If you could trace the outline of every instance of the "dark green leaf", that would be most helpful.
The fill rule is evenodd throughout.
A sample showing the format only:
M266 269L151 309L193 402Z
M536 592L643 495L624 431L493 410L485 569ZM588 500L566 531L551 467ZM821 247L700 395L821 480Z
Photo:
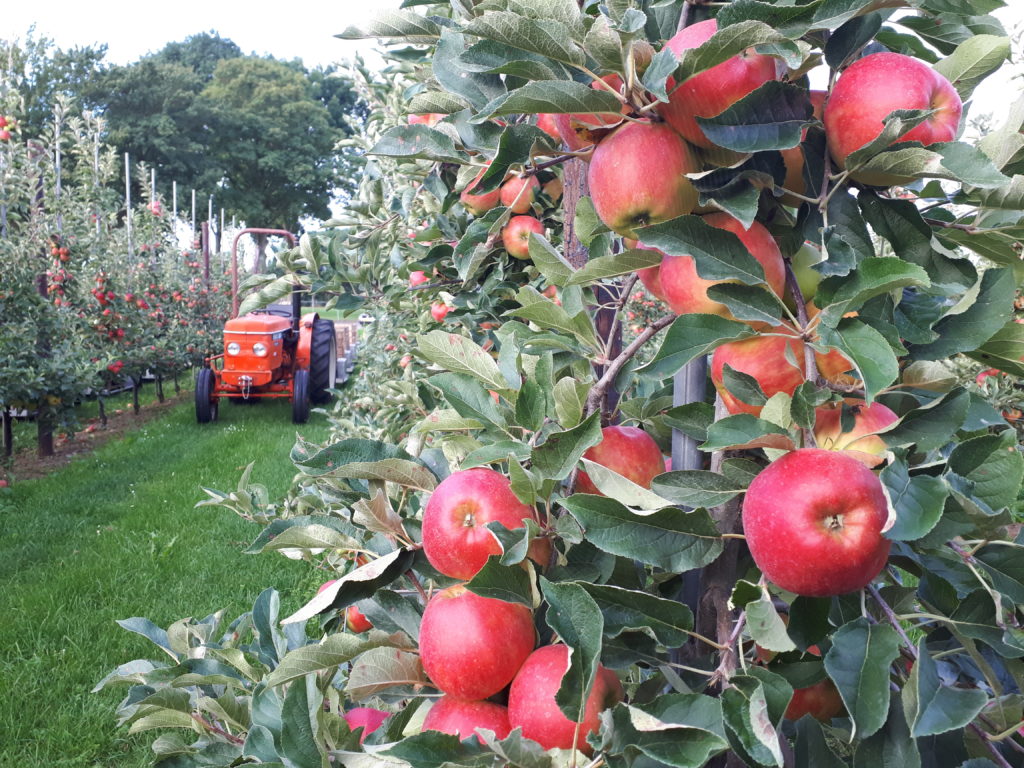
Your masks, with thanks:
M709 299L722 303L736 319L747 322L758 322L776 326L785 313L785 309L779 297L771 290L763 286L752 286L735 283L720 283L708 287L707 295Z
M621 115L621 104L614 95L603 89L594 89L577 82L557 80L531 82L489 103L472 120L476 122L483 122L499 116L515 114L572 113Z
M646 631L665 647L678 647L686 643L693 626L693 616L689 607L676 601L662 598L640 591L631 590L609 585L600 585L581 582L581 586L594 598L604 617L604 630L607 637L614 637L629 630Z
M812 120L812 109L807 90L798 86L776 81L768 81L714 117L696 117L703 134L715 145L743 153L787 149L799 146L804 126Z
M582 268L571 275L565 284L570 285L585 285L625 274L631 274L641 269L659 265L662 260L662 255L655 251L648 249L630 249L617 254L594 258L588 261Z
M811 716L805 716L796 723L796 741L794 747L794 768L846 768L846 763L839 758L831 748L825 738L821 724ZM872 764L872 768L881 768L890 764L880 761Z
M673 375L689 362L697 357L708 354L721 344L753 336L754 332L749 325L715 315L697 314L686 314L678 317L669 327L658 350L650 362L640 368L637 372L660 379Z
M710 757L725 750L728 744L724 730L722 706L719 699L697 694L667 694L648 704L631 705L621 704L613 709L611 718L613 725L610 754L623 754L628 757L644 757L675 768L702 768ZM642 759L633 764L646 764Z
M1010 54L1009 38L989 35L976 35L964 41L951 55L937 63L934 68L955 86L962 100L968 99L975 87L986 77L1000 67Z
M923 638L918 644L918 657L903 692L903 705L911 736L917 738L939 734L955 729L963 728L975 718L988 701L986 692L976 689L958 689L943 685L940 681L936 662L929 654L926 643Z
M560 710L571 722L583 722L587 697L596 676L600 657L604 627L603 616L597 604L581 584L570 582L553 583L542 577L540 583L543 594L550 607L546 614L547 623L572 651L569 658L569 668L562 679L556 698Z
M491 556L480 571L465 585L468 590L480 596L515 603L520 603L533 609L533 598L530 577L526 570L518 565L504 566L500 564L501 556Z
M775 448L781 450L794 450L795 446L787 430L777 425L748 414L738 414L723 418L710 426L708 430L708 439L700 447L701 451L710 452L716 450L754 448Z
M604 551L633 559L672 571L680 572L704 566L716 559L722 550L722 541L714 524L706 510L699 509L689 513L673 508L665 509L646 515L635 514L619 502L604 497L576 494L561 502L583 528L588 541Z
M747 617L747 628L753 640L760 646L770 651L783 652L795 650L796 646L788 635L786 627L778 613L770 597L766 594L762 594L758 600L747 603L746 607Z
M705 280L718 280L733 279L749 285L756 285L765 282L765 274L762 266L750 253L735 234L708 224L700 216L683 216L658 224L638 229L639 238L645 245L659 249L668 255L679 256L687 255L693 257L698 275Z
M911 736L898 695L893 694L890 701L885 705L888 709L888 716L882 729L858 744L854 756L854 768L921 768L922 762L917 743Z
M896 424L880 434L888 447L892 448L916 445L919 451L926 452L945 445L962 426L967 416L970 399L968 392L960 386L940 398L904 414Z
M459 153L452 140L447 134L422 124L391 127L366 154L373 155L420 159L463 164L468 159Z
M667 472L656 477L652 484L652 490L672 502L689 508L717 506L724 503L744 491L746 486L715 472L703 470L683 470Z
M1017 448L1014 430L1009 429L997 434L991 434L973 438L960 443L949 456L948 469L968 482L971 496L981 501L994 511L998 511L1012 504L1017 498L1024 476L1024 457Z
M880 472L880 478L887 491L896 513L896 523L884 534L887 538L897 541L914 541L923 537L933 529L941 517L949 490L946 484L941 478L925 475L911 475L904 459L896 459Z
M821 326L820 335L823 344L837 348L852 362L857 373L864 383L867 403L871 402L879 392L895 382L899 375L899 366L897 358L890 344L878 330L857 318L844 318L833 328Z
M886 721L889 698L889 666L898 655L900 640L894 629L887 625L870 623L862 616L842 626L833 636L833 644L825 656L825 666L829 676L836 685L854 725L856 736L863 739L877 732Z
M281 748L281 757L295 768L327 768L328 764L326 749L323 738L320 734L319 715L323 708L323 695L318 688L316 676L311 673L301 681L295 681L288 687L282 709Z
M834 69L841 69L843 64L856 52L872 40L881 27L883 19L882 13L874 12L852 19L841 26L829 37L824 49L826 63Z
M545 441L534 449L532 455L533 467L544 479L561 480L568 476L587 449L601 441L601 431L600 414L595 412L578 425L570 429L550 434Z

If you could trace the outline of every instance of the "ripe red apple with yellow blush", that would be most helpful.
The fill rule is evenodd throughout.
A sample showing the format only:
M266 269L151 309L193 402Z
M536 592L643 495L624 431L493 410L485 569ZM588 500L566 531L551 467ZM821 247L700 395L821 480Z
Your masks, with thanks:
M346 610L346 624L349 630L354 633L363 633L374 627L373 625L359 609L356 605L350 605Z
M409 125L418 124L424 124L431 127L445 117L445 114L435 113L427 113L423 114L409 114L407 120Z
M531 233L544 235L544 226L538 219L529 215L519 215L511 218L502 230L502 242L507 253L515 258L524 260L529 258L529 238Z
M555 128L569 151L580 151L601 141L610 129L622 121L620 116L609 113L588 114L584 113L561 113L553 115ZM599 78L621 94L623 82L618 75L609 74ZM596 90L608 90L595 80L589 86ZM630 110L629 106L624 104L620 109L619 114L628 114Z
M467 210L474 216L479 217L499 204L501 192L500 187L488 192L473 192L475 187L487 170L484 167L460 194L460 201Z
M952 141L957 137L962 110L962 102L956 90L946 78L924 62L903 54L884 52L863 57L846 68L833 86L825 106L823 119L830 153L838 168L845 169L848 156L878 137L883 130L885 117L897 110L935 110L935 114L898 138L898 142L918 141L927 146L934 143ZM850 175L853 179L869 185L888 186L907 182L906 178L878 172L857 171Z
M818 447L827 450L844 451L869 467L875 467L884 460L884 454L887 449L886 443L877 433L898 421L897 413L877 401L869 405L861 401L849 399L845 406L852 412L854 427L846 432L842 432L842 414L843 408L839 406L816 409L816 415L814 433Z
M493 732L499 740L507 737L511 729L509 724L507 707L488 701L469 701L455 698L445 694L433 703L423 723L422 731L432 730L455 735L464 740L474 735L478 727Z
M651 294L662 301L667 301L661 281L661 263L653 266L637 270L636 274L639 280ZM658 249L645 245L634 240L626 239L626 247L631 249L634 248L653 251L661 255L663 263L665 254Z
M548 113L542 113L537 116L537 127L556 140L561 140L555 119L556 115Z
M792 721L796 721L808 714L819 721L827 723L844 712L844 704L837 688L831 679L826 678L810 686L796 689L784 713L784 718Z
M424 509L422 527L423 550L430 564L441 573L453 578L469 580L483 567L489 556L501 554L501 545L485 524L492 521L499 522L508 529L524 528L524 519L535 519L535 509L519 501L513 492L508 478L495 470L482 467L453 472L434 489Z
M426 673L437 688L453 697L465 700L481 700L494 695L510 683L534 648L535 633L531 611L524 605L479 596L465 589L464 585L456 585L434 595L423 612L419 635L421 660Z
M535 176L524 177L514 176L504 182L500 189L500 200L502 205L510 208L513 213L523 214L529 211L536 197L540 184Z
M761 406L749 404L741 400L727 389L724 382L724 366L728 365L735 370L750 375L757 381L765 395L770 398L781 391L791 395L805 379L801 366L804 358L803 342L795 337L757 335L749 338L727 343L715 349L711 362L711 379L730 414L748 413L756 416L760 416ZM774 332L785 332L783 328L776 328ZM787 346L791 360L787 358Z
M577 724L565 716L558 707L555 697L569 665L569 648L564 645L548 645L534 651L522 666L511 685L508 698L509 722L512 728L521 728L524 736L537 742L545 749L570 749L574 747L588 755L593 752L586 740L587 736L597 730L600 724L600 712L622 700L623 694L621 682L613 672L600 665L585 703L584 714L577 732Z
M688 255L676 256L668 255L663 259L660 269L660 284L670 308L678 314L700 313L717 315L730 319L735 319L726 306L709 298L707 292L710 287L717 284L737 281L703 279L697 272L695 260ZM766 228L758 222L753 222L749 229L745 229L740 221L725 212L707 214L703 219L705 223L736 235L745 249L754 257L764 270L767 286L781 298L785 287L785 266L780 249Z
M767 579L784 590L806 597L828 597L856 591L866 586L882 571L888 558L891 543L882 535L889 518L888 502L879 478L863 464L845 453L814 448L804 448L785 454L759 473L748 488L743 501L742 518L746 542L755 563Z
M609 426L602 429L602 441L584 451L583 458L587 459L610 469L644 488L649 488L654 477L664 472L664 456L654 439L646 432L640 428L627 426ZM584 470L578 472L575 490L580 493L603 495Z
M686 174L700 170L699 162L681 137L665 123L633 122L616 129L595 148L589 167L588 176L592 202L599 217L606 226L624 237L636 238L635 228L659 223L691 212L697 201L697 192Z
M775 58L758 54L752 48L690 78L677 88L673 78L668 80L669 103L658 106L659 112L672 127L690 143L699 148L712 149L716 147L704 134L695 117L711 117L717 115L768 81L777 79L778 68ZM686 27L666 42L665 46L678 56L687 50L699 47L717 32L717 21L710 19Z

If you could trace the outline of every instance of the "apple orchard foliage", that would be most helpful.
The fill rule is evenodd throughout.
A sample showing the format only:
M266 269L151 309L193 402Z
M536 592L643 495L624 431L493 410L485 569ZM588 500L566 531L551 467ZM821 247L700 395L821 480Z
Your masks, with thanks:
M887 117L884 137L845 159L846 173L831 164L804 74L822 62L834 77L862 55L886 49L919 57L951 80L963 99L1010 55L1005 31L988 15L1000 0L880 2L816 0L799 5L748 0L703 7L674 2L519 0L462 4L420 2L342 37L381 37L407 46L393 55L385 84L361 71L360 90L374 111L357 143L367 150L359 192L344 215L283 258L287 275L254 279L250 308L281 296L295 279L338 295L336 305L376 315L363 347L370 362L389 361L395 381L358 379L333 413L337 437L327 445L296 444L291 457L300 474L295 492L277 505L245 473L235 493L210 492L211 500L265 526L248 552L280 551L312 562L336 581L283 621L276 591L264 591L250 612L224 627L221 615L179 621L166 630L138 617L121 624L158 644L165 657L124 663L101 684L130 686L118 713L133 731L170 728L152 744L161 765L546 766L1024 766L1024 627L1024 547L1018 524L1024 463L1015 432L976 386L960 386L953 369L968 358L1016 376L1024 373L1024 329L1013 321L1024 219L1024 101L981 143L889 144L930 114L903 110ZM536 518L513 530L491 523L494 553L466 585L471 593L531 608L539 644L569 646L567 671L553 705L576 721L609 668L622 685L581 754L543 748L522 734L482 731L467 739L420 728L434 689L420 657L425 593L453 586L422 551L424 507L445 478L476 466L499 470ZM763 289L764 272L736 236L689 213L634 232L672 257L692 256L701 278L732 281L711 290L728 315L664 313L635 326L625 303L640 290L633 275L660 262L657 252L629 247L600 220L589 197L566 209L554 180L571 176L558 141L537 127L535 115L596 114L605 126L656 112L675 86L754 46L789 74L697 124L725 166L694 179L699 205L769 230L787 263L809 241L824 254L803 294L807 274L791 275L784 298ZM814 443L815 409L849 399L882 403L897 416L857 474L885 490L889 560L866 588L832 597L795 596L765 579L743 541L742 495L768 465ZM721 386L757 412L732 414L710 400L674 405L672 377L692 361L787 325L780 356L805 379L797 388L767 395L757 377L722 365ZM583 457L609 421L642 427L667 451L673 429L697 442L701 464L661 474L645 489ZM528 259L512 258L499 243L512 211L501 204L472 216L458 198L486 165L475 192L494 192L510 173L535 174L542 190L530 210L546 231L529 239ZM805 170L798 208L781 204L786 167L780 152L800 146ZM675 55L664 42L713 12L719 30L700 46ZM600 304L631 332L620 354L597 317ZM349 730L368 705L391 713L372 734ZM910 189L867 187L852 178L862 172L902 177ZM344 631L345 611L354 603L375 627L365 634ZM636 184L658 173L659 157L633 159ZM842 354L847 375L828 382L817 369ZM603 495L574 493L578 470L585 470ZM583 267L572 261L570 228L590 253ZM798 491L775 501L779 517L800 507ZM534 537L547 540L550 558L528 559ZM623 88L590 87L594 78L612 73ZM843 408L839 427L853 429L859 408ZM827 582L830 559L805 560ZM405 121L406 113L444 115L439 121ZM830 479L839 498L854 473Z
M58 107L54 119L61 129L40 137L26 137L18 130L0 144L0 202L6 210L5 235L0 238L0 317L0 408L40 410L46 418L74 425L74 405L87 392L122 384L128 376L138 381L146 371L167 378L196 364L219 343L219 332L227 309L224 280L215 278L209 291L203 283L198 252L178 250L171 233L171 222L158 205L138 204L131 212L134 241L129 249L122 199L107 186L114 179L115 157L98 141L102 126L95 118L70 116ZM57 194L56 147L62 152L61 191ZM45 277L46 295L39 294L40 276ZM13 106L0 111L17 114Z

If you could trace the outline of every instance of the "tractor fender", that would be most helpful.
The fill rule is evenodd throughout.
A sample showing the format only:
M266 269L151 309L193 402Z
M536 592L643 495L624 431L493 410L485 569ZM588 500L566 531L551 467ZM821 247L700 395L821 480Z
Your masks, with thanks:
M299 339L296 347L295 360L295 370L302 369L308 370L310 366L310 353L313 325L316 320L319 317L317 313L311 313L301 317L299 328Z

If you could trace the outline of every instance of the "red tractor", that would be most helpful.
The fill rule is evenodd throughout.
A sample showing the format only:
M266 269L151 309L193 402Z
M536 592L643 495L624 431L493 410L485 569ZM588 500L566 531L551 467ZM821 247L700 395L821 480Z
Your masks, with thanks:
M311 404L323 404L331 399L330 388L335 386L337 367L337 346L334 323L315 314L301 315L301 294L297 288L293 289L290 305L275 305L238 317L237 246L241 235L253 233L284 236L294 248L296 238L286 230L244 229L235 238L232 250L233 317L224 324L224 353L209 358L197 374L195 390L196 419L200 424L217 420L219 400L225 396L236 402L251 402L258 398L290 398L293 423L304 423L308 418Z

